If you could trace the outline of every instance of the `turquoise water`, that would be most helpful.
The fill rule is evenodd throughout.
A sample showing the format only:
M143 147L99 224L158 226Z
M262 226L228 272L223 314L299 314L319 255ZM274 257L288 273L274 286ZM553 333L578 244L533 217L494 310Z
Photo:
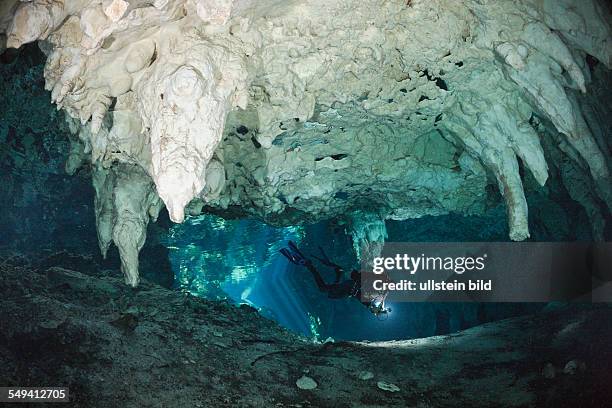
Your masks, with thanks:
M303 227L274 228L254 220L225 220L212 214L189 218L184 224L171 226L164 241L169 250L169 256L175 275L175 286L194 295L211 299L227 299L239 304L247 304L257 309L265 316L275 320L287 328L307 335L311 335L311 323L307 303L303 301L298 282L290 278L291 271L288 263L278 251L290 240L301 242L304 235Z
M227 220L210 214L186 219L185 224L172 224L162 242L169 250L169 257L175 277L175 288L209 299L226 299L237 304L247 304L259 310L261 314L302 335L320 340L330 337L339 340L383 340L422 337L453 332L485 322L535 310L538 305L457 303L399 303L391 305L392 311L389 315L376 318L356 299L330 299L318 290L310 274L305 268L291 264L278 252L291 239L307 254L316 254L319 246L323 246L332 259L349 269L356 264L351 240L342 227L332 223L276 228L253 219ZM471 225L475 234L486 234L488 239L505 237L504 222L494 223L488 218L447 216L443 217L431 217L399 223L389 223L388 228L391 240L427 240L460 239L458 231L468 232L467 224ZM334 279L333 270L318 266L326 282ZM493 229L478 228L486 224L500 226ZM491 217L498 219L495 212Z

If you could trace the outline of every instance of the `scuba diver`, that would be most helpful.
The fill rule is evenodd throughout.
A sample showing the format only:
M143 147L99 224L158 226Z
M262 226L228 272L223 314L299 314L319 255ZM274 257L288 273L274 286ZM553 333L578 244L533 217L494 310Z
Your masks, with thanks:
M388 313L392 310L385 307L385 303L386 293L371 300L363 300L361 294L361 273L353 268L350 274L350 279L341 280L344 274L344 270L338 265L331 261L322 248L319 247L322 257L312 256L322 264L334 269L336 277L334 283L329 284L324 281L320 273L316 268L311 260L306 257L297 247L293 241L289 241L288 248L283 248L279 251L293 264L306 267L311 273L320 291L327 293L328 298L335 299L354 297L358 300L365 306L376 316L383 315Z

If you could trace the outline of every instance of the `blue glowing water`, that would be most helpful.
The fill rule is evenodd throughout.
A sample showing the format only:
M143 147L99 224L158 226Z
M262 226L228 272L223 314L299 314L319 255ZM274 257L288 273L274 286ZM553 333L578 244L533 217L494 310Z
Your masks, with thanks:
M401 303L390 305L392 312L386 316L375 317L356 299L328 299L324 293L319 292L309 272L302 267L291 264L278 252L289 240L293 240L307 253L316 253L320 244L337 263L350 269L356 262L350 239L340 227L325 223L301 227L274 228L255 220L227 220L211 215L189 218L184 224L171 226L164 242L169 249L169 256L175 275L175 287L198 296L214 299L228 299L236 303L246 303L256 308L265 316L298 333L321 340L331 337L335 339L354 340L361 339L380 340L414 338L454 332L483 322L526 312L538 307L533 305L482 305L474 303ZM389 224L390 238L397 241L404 240L423 241L458 240L468 231L478 240L504 240L506 235L504 218L493 212L490 219L483 217L431 217L421 220ZM333 281L333 270L320 267L326 281Z

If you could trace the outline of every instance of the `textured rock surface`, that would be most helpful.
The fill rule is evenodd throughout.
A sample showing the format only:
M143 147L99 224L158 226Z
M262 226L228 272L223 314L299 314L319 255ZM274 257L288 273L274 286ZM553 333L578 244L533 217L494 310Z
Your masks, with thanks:
M610 400L609 368L612 363L612 314L607 306L575 307L491 323L451 335L404 341L371 343L345 342L314 344L287 332L248 307L236 308L223 303L207 301L156 286L145 280L137 292L125 286L121 280L95 268L68 269L60 267L31 266L0 259L0 357L0 382L7 385L34 386L49 384L70 387L73 407L115 407L119 404L126 407L166 407L170 406L217 407L322 407L503 407L601 407L602 402ZM314 389L300 391L295 384L305 373L319 385ZM557 368L554 378L546 378L542 372L550 365ZM389 392L378 388L377 383L392 384L400 390ZM371 371L372 377L359 374L364 370Z
M114 175L112 184L95 182L98 200L116 211L97 211L101 248L106 248L111 238L121 249L127 281L135 285L138 244L128 250L116 226L122 223L116 210L125 207L142 231L159 196L174 222L204 210L236 215L254 215L278 225L336 217L376 219L376 231L384 232L384 221L451 213L482 214L487 200L486 186L496 184L506 204L510 239L519 240L529 238L527 202L524 191L527 176L544 185L552 167L558 168L573 198L587 209L595 237L601 238L612 199L610 169L610 126L605 120L607 106L587 103L607 82L594 87L592 80L607 75L612 62L608 8L600 1L479 0L303 2L241 1L36 0L28 2L6 1L2 6L0 47L14 47L37 40L48 55L44 78L57 106L65 110L76 138L66 169L72 173L83 163ZM355 243L383 238L357 222L354 229ZM135 191L127 196L133 202L113 203L113 191ZM118 174L137 165L138 177Z
M63 169L71 144L65 136L69 134L62 112L57 112L49 102L48 95L44 90L43 68L44 56L33 43L21 52L17 64L0 64L0 173L0 248L29 249L38 251L53 245L55 250L68 249L75 251L92 252L96 250L95 234L91 235L91 227L94 223L91 178L87 171L81 171L75 176L68 176Z

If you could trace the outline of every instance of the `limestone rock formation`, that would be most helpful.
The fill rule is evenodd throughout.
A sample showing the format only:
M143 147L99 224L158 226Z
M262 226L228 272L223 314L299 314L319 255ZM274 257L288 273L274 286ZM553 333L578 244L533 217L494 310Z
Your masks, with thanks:
M45 71L46 86L58 108L65 111L75 137L66 170L73 173L81 164L93 167L100 245L103 253L112 240L119 246L127 282L137 284L137 256L148 220L155 217L161 199L175 223L203 210L255 216L274 224L309 222L332 217L346 217L356 243L384 241L384 221L450 213L479 214L485 206L487 185L496 184L506 203L510 238L518 241L529 237L527 201L524 192L525 176L544 186L551 167L561 170L571 195L587 209L596 237L601 235L602 212L612 209L609 126L604 122L607 108L585 102L596 89L594 73L612 69L612 52L609 9L599 0L389 0L385 1L119 0L6 0L0 6L0 50L36 40L48 56ZM596 187L589 189L570 181L581 179ZM608 209L601 209L597 202L607 203Z

